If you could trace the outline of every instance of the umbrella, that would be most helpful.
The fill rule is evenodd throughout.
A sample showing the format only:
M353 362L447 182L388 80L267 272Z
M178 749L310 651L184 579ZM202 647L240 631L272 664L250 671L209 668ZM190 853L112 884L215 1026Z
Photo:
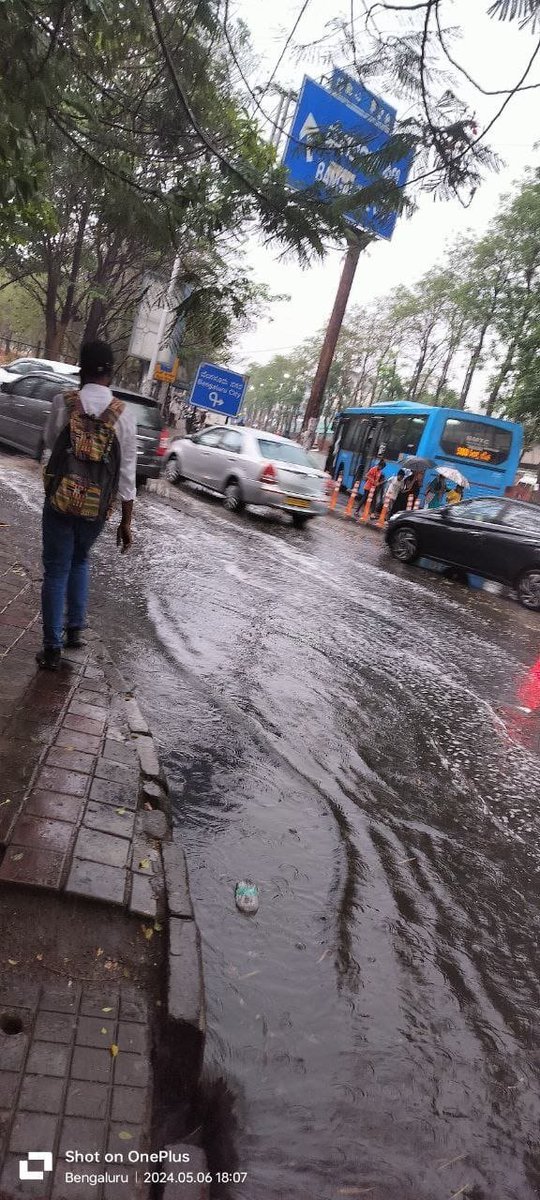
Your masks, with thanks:
M410 456L398 463L399 468L410 470L414 472L420 472L424 473L429 470L435 468L437 464L431 459L418 456Z
M437 466L437 473L446 479L452 482L463 489L471 487L468 480L458 469L450 467L444 466Z

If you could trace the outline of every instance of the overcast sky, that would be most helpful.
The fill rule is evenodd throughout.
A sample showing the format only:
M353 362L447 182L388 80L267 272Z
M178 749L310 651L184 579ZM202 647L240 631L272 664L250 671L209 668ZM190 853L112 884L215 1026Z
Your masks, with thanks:
M435 201L427 196L418 196L418 210L412 218L401 218L391 243L377 242L361 258L349 304L366 303L400 284L411 284L443 257L445 245L469 230L482 232L496 213L501 198L540 157L533 147L539 136L539 92L530 92L514 98L489 136L489 143L506 162L499 174L489 175L467 211L456 201ZM229 365L242 368L250 361L265 362L276 353L286 353L324 325L330 312L339 277L342 255L338 249L330 251L323 263L303 270L293 261L279 262L276 254L254 242L248 249L248 260L257 277L277 293L290 295L290 300L273 304L268 315L242 337ZM520 30L518 23L498 22L484 15L491 0L445 0L443 7L445 23L460 27L462 34L456 50L461 63L487 88L511 87L520 77L536 43L533 34ZM301 7L301 0L237 0L234 12L243 17L251 31L254 48L260 60L261 80L268 78ZM296 34L296 42L305 43L320 36L330 15L350 16L350 2L340 0L332 10L326 0L311 0ZM327 68L312 61L298 64L290 53L280 66L277 78L282 85L298 87L305 73L318 79ZM484 98L462 79L458 93L471 103L482 127L492 118L503 98ZM403 110L399 95L385 97ZM356 0L357 18L362 16L362 0ZM540 81L540 67L531 76L531 82Z

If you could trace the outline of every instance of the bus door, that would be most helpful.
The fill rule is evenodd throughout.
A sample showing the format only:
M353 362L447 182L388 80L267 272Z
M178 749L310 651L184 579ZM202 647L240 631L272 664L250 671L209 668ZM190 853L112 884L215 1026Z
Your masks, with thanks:
M361 417L361 425L359 429L351 464L352 474L351 486L356 478L361 481L367 470L372 460L378 453L383 417Z

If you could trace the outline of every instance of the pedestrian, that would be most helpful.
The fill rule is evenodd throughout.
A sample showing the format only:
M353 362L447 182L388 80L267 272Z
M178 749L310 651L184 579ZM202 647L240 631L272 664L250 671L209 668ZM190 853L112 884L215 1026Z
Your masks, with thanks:
M358 515L361 507L366 504L371 492L373 492L373 499L380 484L384 469L386 465L384 458L380 458L378 462L372 465L367 472L364 482L362 492L358 492L356 504L356 515Z
M85 644L81 635L86 623L89 581L89 551L101 532L118 496L122 503L122 515L117 531L117 544L124 554L132 544L131 524L133 503L136 493L137 439L135 418L126 406L114 397L110 387L113 374L113 351L104 341L83 343L80 353L80 389L60 394L54 398L45 430L45 498L42 523L44 576L42 590L43 647L36 657L40 668L59 670L62 646L78 649Z
M388 519L397 511L401 510L395 506L402 492L406 474L404 469L400 468L397 473L390 478L384 493L384 503L387 507L387 517Z
M454 484L447 493L446 498L447 503L450 505L461 503L464 490L462 485Z
M445 479L442 475L437 474L427 487L426 492L426 505L428 509L437 509L444 506L446 497L446 483Z

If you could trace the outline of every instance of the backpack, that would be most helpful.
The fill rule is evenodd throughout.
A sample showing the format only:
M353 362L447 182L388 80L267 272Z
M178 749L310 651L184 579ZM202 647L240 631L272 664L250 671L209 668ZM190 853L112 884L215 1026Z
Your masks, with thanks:
M111 512L118 488L121 453L116 431L116 424L126 405L115 398L99 418L85 413L78 391L66 393L64 400L70 415L68 423L58 436L45 471L45 492L48 500L56 510L66 515L80 517L89 521L105 521Z

